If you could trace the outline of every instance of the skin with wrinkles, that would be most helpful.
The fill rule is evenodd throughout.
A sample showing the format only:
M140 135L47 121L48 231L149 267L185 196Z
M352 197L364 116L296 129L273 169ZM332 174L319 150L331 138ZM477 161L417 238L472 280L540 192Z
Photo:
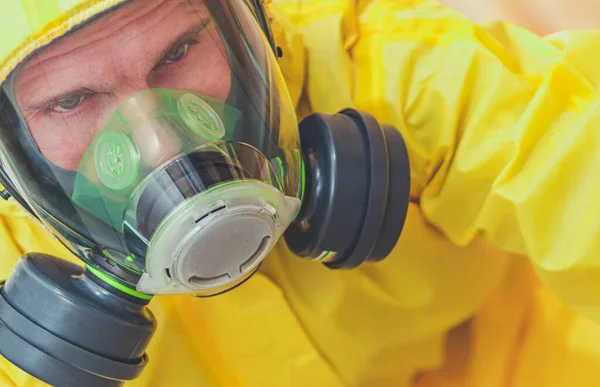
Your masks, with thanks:
M231 73L224 46L206 8L201 1L169 0L136 0L58 40L29 59L18 72L15 81L15 94L18 105L35 142L46 158L59 167L72 171L76 171L87 147L100 127L125 99L142 90L161 87L186 90L203 94L224 101L229 93L231 85ZM177 146L169 143L169 134L158 129L153 135L146 134L147 140L167 148Z

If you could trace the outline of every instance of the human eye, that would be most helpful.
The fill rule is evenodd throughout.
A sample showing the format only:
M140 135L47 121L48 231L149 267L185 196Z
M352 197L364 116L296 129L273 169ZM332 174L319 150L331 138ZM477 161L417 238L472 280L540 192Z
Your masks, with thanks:
M79 106L80 106L83 101L86 97L83 95L72 95L61 99L55 102L50 106L50 110L60 113L66 113L75 110Z
M180 60L184 58L188 51L190 44L191 43L187 42L177 46L165 59L164 63L167 64L175 63L180 61Z

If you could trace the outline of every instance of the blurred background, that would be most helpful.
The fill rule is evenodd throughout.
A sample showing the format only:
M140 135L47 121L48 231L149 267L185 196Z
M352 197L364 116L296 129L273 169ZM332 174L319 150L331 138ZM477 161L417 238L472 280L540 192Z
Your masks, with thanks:
M500 19L512 22L540 35L546 35L558 31L564 30L600 28L600 0L440 0L444 3L465 14L475 22L480 23Z

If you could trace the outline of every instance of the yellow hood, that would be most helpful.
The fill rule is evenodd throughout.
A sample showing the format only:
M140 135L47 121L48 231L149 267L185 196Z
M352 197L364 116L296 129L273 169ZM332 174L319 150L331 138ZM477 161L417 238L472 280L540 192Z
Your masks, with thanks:
M126 0L1 0L0 5L2 12L0 12L0 84L7 78L8 74L18 66L28 55L66 33L78 25L90 19L96 15L108 9L125 1Z

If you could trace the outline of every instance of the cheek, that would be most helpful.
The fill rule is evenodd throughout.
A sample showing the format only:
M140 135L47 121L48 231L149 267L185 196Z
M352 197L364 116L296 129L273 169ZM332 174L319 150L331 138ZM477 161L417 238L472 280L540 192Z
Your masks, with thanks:
M221 101L225 101L230 93L231 87L231 79L232 75L227 58L222 55L214 55L209 64L211 68L215 69L212 73L215 75L207 78L204 87L205 91L200 91L205 94Z
M189 91L212 97L221 101L225 101L230 93L231 87L231 79L232 75L227 57L219 51L216 55L208 56L202 60L198 67L187 76L180 80L180 88Z
M81 134L76 131L68 130L64 127L56 128L51 125L44 125L43 120L32 120L27 122L32 138L45 158L49 161L57 166L69 171L77 171L80 161L85 151L86 145L86 139L82 138Z
M232 73L230 68L229 59L222 41L217 35L215 31L211 31L211 48L210 52L215 53L206 60L208 68L213 69L211 72L211 76L206 79L205 89L204 93L220 101L225 101L229 95L231 88L232 80L231 82Z

